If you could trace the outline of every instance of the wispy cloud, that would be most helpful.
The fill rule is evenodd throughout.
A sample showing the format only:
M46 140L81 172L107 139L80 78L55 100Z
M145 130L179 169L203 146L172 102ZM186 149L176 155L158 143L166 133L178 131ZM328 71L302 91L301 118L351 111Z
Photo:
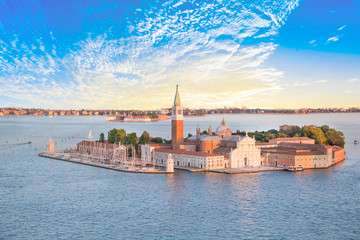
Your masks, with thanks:
M180 84L184 105L190 107L208 107L230 105L239 105L242 101L275 93L283 89L279 81L284 73L276 69L262 66L264 62L278 46L266 37L277 35L279 29L285 22L287 17L298 4L298 0L284 0L280 6L277 1L256 4L250 3L246 4L235 1L220 1L209 4L204 2L184 5L182 1L175 5L171 0L147 9L135 10L138 17L126 18L128 35L119 38L112 35L112 28L95 36L90 35L86 38L76 43L74 48L61 56L58 52L57 40L51 31L48 43L41 38L30 42L22 42L15 34L11 43L0 43L0 67L2 71L0 78L0 95L24 100L36 106L71 108L151 108L168 107L171 102L175 85ZM263 42L250 46L241 45L245 38L263 38ZM300 87L309 83L298 83Z
M316 40L312 40L308 42L310 43L308 44L314 45L312 46L316 46Z
M338 34L337 36L331 37L328 39L327 38L327 43L332 42L334 42L339 41L340 37Z
M351 83L355 82L360 81L360 79L358 78L350 78L352 79L348 79L347 82Z
M310 84L308 83L310 82L298 83L300 82L296 82L295 81L294 86L299 87L304 87Z
M343 26L337 29L339 31L343 30L347 25L343 25Z
M327 80L320 80L316 81L316 83L325 83L329 81Z

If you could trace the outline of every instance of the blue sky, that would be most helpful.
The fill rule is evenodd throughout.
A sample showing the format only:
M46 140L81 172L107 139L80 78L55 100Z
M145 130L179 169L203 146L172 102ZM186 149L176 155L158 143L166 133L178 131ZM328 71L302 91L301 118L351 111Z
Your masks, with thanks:
M19 0L0 0L0 106L38 107L57 109L157 109L171 106L176 84L179 84L180 92L183 105L190 108L238 107L265 108L338 107L360 106L360 0L321 0L245 1L153 1Z

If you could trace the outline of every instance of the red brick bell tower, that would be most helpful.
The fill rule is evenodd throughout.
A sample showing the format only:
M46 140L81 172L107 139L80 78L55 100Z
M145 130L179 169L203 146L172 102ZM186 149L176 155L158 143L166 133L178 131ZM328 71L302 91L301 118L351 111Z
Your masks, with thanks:
M172 108L172 115L171 119L172 127L172 138L171 138L173 146L175 144L179 144L183 142L183 109L181 106L180 102L180 98L178 88L178 84L176 87L176 91L175 95L174 104Z

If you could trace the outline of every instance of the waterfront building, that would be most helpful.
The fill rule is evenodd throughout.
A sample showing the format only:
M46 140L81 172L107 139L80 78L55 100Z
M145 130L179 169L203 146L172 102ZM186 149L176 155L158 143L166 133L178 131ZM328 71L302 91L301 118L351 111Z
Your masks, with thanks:
M282 138L273 139L268 143L256 143L255 138L249 137L247 131L245 136L232 135L232 131L226 124L224 118L214 134L210 125L208 129L208 134L202 134L200 127L197 126L195 135L190 137L184 143L183 134L183 109L181 105L178 87L177 85L172 112L171 122L172 126L171 130L172 144L157 144L153 143L142 145L141 151L142 155L142 161L155 163L166 166L170 154L174 163L174 167L212 170L213 169L227 169L231 171L235 169L259 167L262 165L283 167L296 166L301 166L304 168L323 168L331 166L344 159L345 157L344 149L339 147L322 145L315 144L315 140L304 137Z
M82 142L77 143L76 151L81 154L85 154L90 156L95 157L102 161L106 161L115 163L120 161L127 162L125 161L130 161L130 159L128 159L128 148L132 147L132 145L112 144L108 143L107 141L103 142L84 141L80 141Z
M327 168L334 165L339 162L345 159L345 153L343 148L336 146L332 146L316 144L285 143L280 143L277 147L263 148L262 153L266 165L276 166L283 167L300 166L305 169L318 168Z
M261 156L261 151L259 147L255 145L256 141L254 138L249 137L246 132L246 136L242 137L238 136L230 136L226 137L221 140L219 148L215 149L214 153L222 154L228 158L230 164L230 168L256 167L262 165Z
M161 164L165 164L169 154L171 154L174 161L174 166L193 168L204 169L225 169L228 165L228 161L225 160L223 155L218 154L214 154L201 152L189 151L185 149L180 149L176 150L172 149L156 149L155 152L155 162Z
M183 109L181 105L178 87L177 85L172 112L172 126L171 130L172 142L171 146L160 144L151 144L142 146L142 161L154 161L158 164L165 164L169 154L171 154L174 161L174 166L207 169L221 169L251 167L257 167L262 165L260 154L260 148L255 145L255 139L251 138L247 135L243 137L237 136L232 136L231 130L226 124L225 119L223 119L220 125L216 130L215 135L213 135L211 124L208 129L208 134L202 134L199 125L196 130L196 135L189 138L184 143L183 136Z

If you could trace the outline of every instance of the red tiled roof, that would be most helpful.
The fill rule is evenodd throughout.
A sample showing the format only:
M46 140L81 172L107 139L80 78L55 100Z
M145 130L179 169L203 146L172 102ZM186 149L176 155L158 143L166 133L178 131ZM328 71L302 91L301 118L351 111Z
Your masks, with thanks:
M345 148L343 148L339 146L331 146L333 150L333 151L337 152L335 151L340 151L344 149Z

